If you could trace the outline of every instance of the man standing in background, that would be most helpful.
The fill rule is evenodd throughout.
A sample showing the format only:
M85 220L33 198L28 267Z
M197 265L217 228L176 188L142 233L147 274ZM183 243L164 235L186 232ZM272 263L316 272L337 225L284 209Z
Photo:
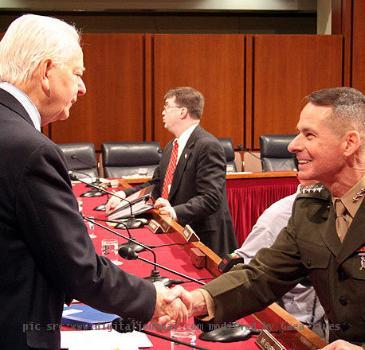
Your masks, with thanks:
M197 234L202 242L218 254L222 256L234 250L237 244L226 198L226 161L224 151L219 141L199 125L203 113L204 103L204 97L200 92L190 87L180 87L168 91L164 97L163 121L165 128L173 134L175 138L168 143L164 149L161 161L154 173L152 181L134 188L119 192L123 196L128 195L152 183L156 183L152 196L156 199L155 207L159 209L161 214L167 214L184 226L189 224ZM113 210L121 200L113 196L109 201L106 208L107 213Z

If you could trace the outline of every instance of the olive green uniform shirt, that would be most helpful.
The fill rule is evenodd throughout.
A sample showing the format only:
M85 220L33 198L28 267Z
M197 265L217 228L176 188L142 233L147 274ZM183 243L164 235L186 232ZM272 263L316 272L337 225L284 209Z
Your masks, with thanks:
M234 270L224 274L203 287L212 296L214 304L214 322L218 323L235 320L262 309L278 299L308 275L324 308L330 324L330 341L337 339L343 339L361 345L365 344L365 210L365 200L361 203L353 218L342 244L336 232L335 217L331 195L325 188L317 188L313 190L307 190L298 195L293 207L293 212L287 227L282 230L273 245L269 248L264 248L259 251L249 265L241 265Z

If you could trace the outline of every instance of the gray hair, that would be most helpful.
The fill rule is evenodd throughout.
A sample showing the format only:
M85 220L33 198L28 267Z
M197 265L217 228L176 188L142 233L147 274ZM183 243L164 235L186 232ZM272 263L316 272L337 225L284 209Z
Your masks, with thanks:
M328 125L339 135L342 135L346 132L352 129L357 130L360 134L363 142L365 138L365 98L364 94L354 88L344 87L339 87L333 88L319 90L312 93L306 97L306 100L311 103L318 106L327 106L332 108L332 115L328 118L332 125Z
M11 23L0 43L0 81L5 81L11 83L21 83L27 81L32 75L40 63L45 60L50 59L56 64L61 64L65 63L73 56L76 48L80 46L80 36L76 29L72 26L61 20L55 18L30 14L26 14L18 18Z

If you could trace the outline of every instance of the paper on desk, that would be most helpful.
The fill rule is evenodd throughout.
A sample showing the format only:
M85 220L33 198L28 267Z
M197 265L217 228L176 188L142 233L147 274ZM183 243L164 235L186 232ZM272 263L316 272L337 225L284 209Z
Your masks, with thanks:
M112 329L111 331L105 330L89 330L87 331L61 331L61 348L67 348L70 350L101 350L99 349L108 350L137 350L141 347L152 347L152 344L145 334L135 331L128 333L121 334Z

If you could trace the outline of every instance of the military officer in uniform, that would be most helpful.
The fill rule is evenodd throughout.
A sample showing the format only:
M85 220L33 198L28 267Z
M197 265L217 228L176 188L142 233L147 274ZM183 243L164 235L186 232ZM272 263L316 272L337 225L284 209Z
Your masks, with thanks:
M307 96L307 103L301 113L299 122L297 126L299 133L289 146L289 150L297 155L299 166L299 178L305 180L316 180L325 185L322 189L299 194L294 204L292 214L287 227L282 230L271 248L261 248L249 265L242 265L207 284L203 288L191 292L190 296L193 302L192 314L217 323L234 320L262 309L277 300L305 277L309 277L324 308L329 321L329 344L323 350L365 349L365 204L364 199L365 185L365 96L358 90L343 87L319 90Z

